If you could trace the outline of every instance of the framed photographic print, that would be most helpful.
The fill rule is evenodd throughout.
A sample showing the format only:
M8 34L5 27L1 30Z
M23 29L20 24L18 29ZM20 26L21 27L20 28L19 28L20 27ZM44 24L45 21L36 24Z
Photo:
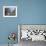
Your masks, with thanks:
M3 6L3 17L17 17L17 6Z

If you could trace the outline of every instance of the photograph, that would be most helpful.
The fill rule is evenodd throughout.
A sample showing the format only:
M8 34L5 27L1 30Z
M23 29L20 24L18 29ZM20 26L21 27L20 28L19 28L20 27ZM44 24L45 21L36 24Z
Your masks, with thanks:
M17 17L17 6L3 6L3 17Z

